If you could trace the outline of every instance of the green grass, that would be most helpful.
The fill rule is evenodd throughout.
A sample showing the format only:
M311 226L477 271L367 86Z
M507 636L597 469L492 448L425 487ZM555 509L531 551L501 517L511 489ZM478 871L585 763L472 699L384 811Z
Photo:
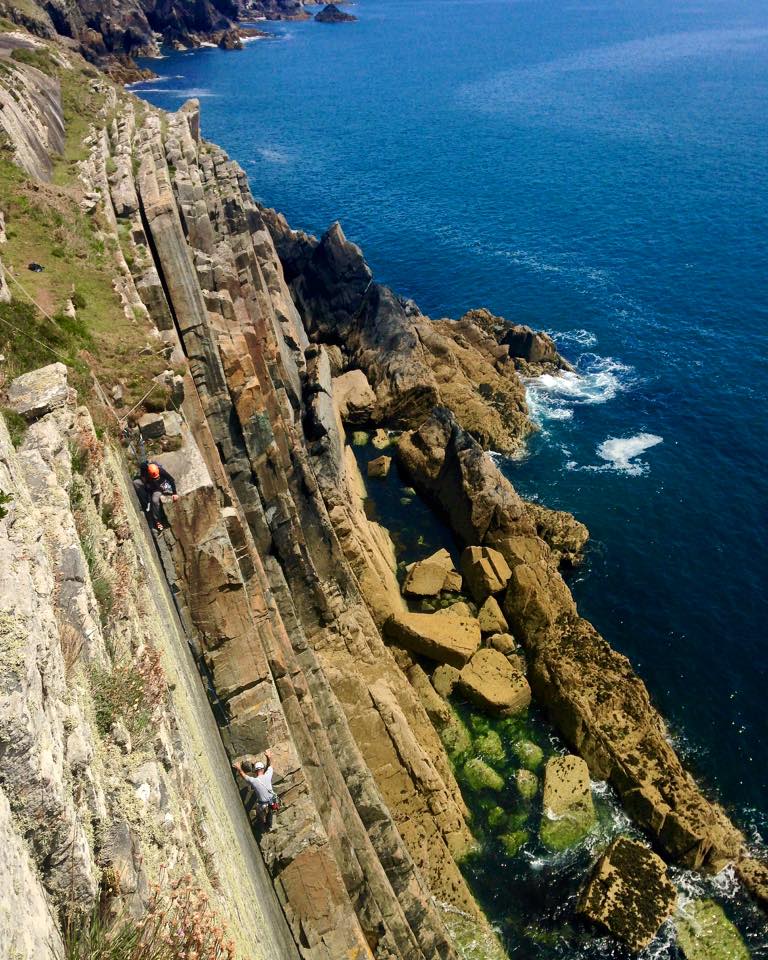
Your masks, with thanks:
M6 506L13 500L13 496L4 492L5 491L0 490L0 520L4 519L7 515L7 511Z
M0 409L6 424L12 444L17 449L21 445L28 426L26 419L15 411L9 408L4 407Z

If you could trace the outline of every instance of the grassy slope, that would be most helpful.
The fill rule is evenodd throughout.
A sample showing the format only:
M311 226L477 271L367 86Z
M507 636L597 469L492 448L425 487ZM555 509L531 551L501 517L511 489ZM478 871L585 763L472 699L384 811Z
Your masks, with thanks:
M118 272L115 256L120 241L99 213L86 214L82 209L83 188L77 177L77 163L88 155L84 142L90 124L105 105L104 78L78 57L70 55L74 69L63 69L44 53L35 51L13 56L61 79L67 142L62 156L55 159L53 181L49 185L30 178L12 162L10 149L0 147L0 207L5 213L8 241L0 250L7 272L18 279L26 292L57 322L52 323L30 307L17 283L9 278L9 288L16 301L0 310L0 350L6 357L5 373L10 377L58 358L30 336L58 351L75 369L78 388L89 387L88 367L92 368L108 390L120 379L126 387L126 407L132 406L146 391L151 378L167 366L161 355L139 356L141 350L150 340L150 323L142 318L127 318L112 283ZM65 318L60 312L73 293L79 308L76 322ZM32 260L45 266L44 273L33 273L27 269ZM17 70L15 62L4 60L0 69ZM8 321L23 329L23 335L10 329ZM80 351L86 349L90 356L86 359Z

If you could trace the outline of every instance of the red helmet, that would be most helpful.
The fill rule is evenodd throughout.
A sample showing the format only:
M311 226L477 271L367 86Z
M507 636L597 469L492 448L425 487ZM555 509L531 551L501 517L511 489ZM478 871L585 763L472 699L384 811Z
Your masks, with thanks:
M158 479L160 475L160 470L159 466L155 463L150 463L147 468L148 474L152 479Z

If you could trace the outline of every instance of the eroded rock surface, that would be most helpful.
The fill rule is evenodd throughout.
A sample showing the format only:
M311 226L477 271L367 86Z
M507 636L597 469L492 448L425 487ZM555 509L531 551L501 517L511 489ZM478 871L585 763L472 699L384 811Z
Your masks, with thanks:
M675 888L668 877L666 867L661 859L643 844L625 837L621 837L614 841L599 862L580 900L578 910L591 920L605 928L635 951L643 949L654 939L661 925L672 914L677 896Z

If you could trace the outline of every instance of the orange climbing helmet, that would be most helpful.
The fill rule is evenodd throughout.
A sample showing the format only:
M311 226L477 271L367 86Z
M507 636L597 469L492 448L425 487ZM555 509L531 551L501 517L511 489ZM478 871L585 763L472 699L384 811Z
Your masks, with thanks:
M149 463L147 469L148 475L153 479L157 480L160 475L160 470L159 466L155 463Z

